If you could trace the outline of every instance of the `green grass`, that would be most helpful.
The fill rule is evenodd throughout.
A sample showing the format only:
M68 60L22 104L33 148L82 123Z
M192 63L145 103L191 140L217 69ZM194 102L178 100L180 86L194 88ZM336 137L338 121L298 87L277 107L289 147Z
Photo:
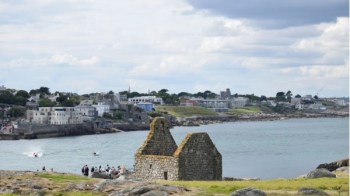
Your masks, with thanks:
M161 112L166 112L174 116L178 117L182 117L199 116L206 116L217 115L217 113L212 110L202 107L197 107L199 106L194 107L178 106L156 106L156 111Z
M40 173L39 176L43 178L45 178L51 180L55 182L70 182L84 181L89 181L92 179L82 176L75 175L69 174L51 173Z
M323 190L334 191L337 189L344 195L348 195L349 185L349 178L319 178L317 179L276 179L272 180L250 181L159 181L159 183L164 184L183 186L191 188L196 188L204 191L203 194L228 194L236 190L248 187L254 187L266 191L270 190L285 191L296 191L302 187L311 187Z
M226 113L230 115L235 115L248 114L261 112L261 111L260 107L256 106L250 106L246 107L240 108L236 108L229 110L230 111Z
M62 193L57 193L53 195L55 196L102 196L105 194L100 193L84 192L66 192Z

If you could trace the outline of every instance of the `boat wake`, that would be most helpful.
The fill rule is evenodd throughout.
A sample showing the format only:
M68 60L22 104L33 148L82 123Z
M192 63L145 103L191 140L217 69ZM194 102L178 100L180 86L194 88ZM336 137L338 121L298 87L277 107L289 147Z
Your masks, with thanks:
M38 157L42 157L44 154L43 152L39 151L32 151L28 152L23 152L23 154L29 157L38 158Z

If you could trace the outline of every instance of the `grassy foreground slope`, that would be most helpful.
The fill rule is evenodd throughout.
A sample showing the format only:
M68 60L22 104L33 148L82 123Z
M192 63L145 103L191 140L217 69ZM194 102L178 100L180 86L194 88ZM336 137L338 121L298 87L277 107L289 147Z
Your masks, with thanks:
M349 178L328 178L308 179L302 178L300 179L276 179L270 180L248 181L159 181L159 183L173 185L182 186L190 188L194 188L199 189L202 191L200 195L228 195L234 191L240 189L248 187L254 187L264 191L270 195L293 195L297 194L298 189L302 187L310 187L322 190L332 195L349 195Z
M174 116L179 117L201 116L208 116L217 115L217 113L212 110L205 108L196 106L196 107L177 106L156 106L156 111L161 112L166 112Z

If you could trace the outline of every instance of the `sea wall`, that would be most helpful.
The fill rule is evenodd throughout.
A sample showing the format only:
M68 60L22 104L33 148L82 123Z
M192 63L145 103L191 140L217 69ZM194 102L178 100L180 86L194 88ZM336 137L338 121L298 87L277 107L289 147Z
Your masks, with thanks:
M22 124L16 129L16 133L19 137L19 139L33 139L42 138L59 137L68 136L85 135L94 134L96 133L94 125L91 123L81 123L83 124L61 125L51 125L29 124Z

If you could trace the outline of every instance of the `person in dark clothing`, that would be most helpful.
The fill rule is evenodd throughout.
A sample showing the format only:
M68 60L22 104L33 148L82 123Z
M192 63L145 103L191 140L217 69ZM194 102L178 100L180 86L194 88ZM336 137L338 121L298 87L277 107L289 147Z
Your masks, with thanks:
M86 165L84 165L81 170L82 174L83 176L84 174Z
M95 169L94 168L92 165L91 169L91 173L93 173Z
M86 164L84 171L84 175L86 176L89 176L89 168Z

